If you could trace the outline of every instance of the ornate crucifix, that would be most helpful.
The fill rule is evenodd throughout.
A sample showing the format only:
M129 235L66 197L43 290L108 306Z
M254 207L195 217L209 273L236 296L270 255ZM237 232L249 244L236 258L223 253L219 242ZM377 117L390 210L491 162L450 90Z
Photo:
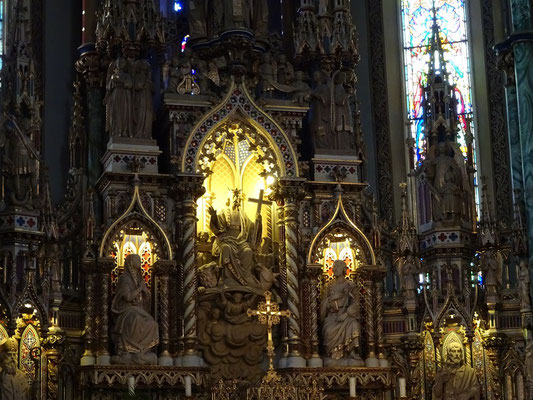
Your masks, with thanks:
M250 316L258 316L259 323L267 325L267 354L269 358L269 368L264 378L263 377L264 382L270 382L279 380L279 376L274 369L273 358L274 360L274 345L272 335L272 326L280 323L280 317L290 317L291 314L289 310L279 310L279 304L271 302L272 295L270 291L265 291L265 302L259 302L257 310L248 309L247 314Z

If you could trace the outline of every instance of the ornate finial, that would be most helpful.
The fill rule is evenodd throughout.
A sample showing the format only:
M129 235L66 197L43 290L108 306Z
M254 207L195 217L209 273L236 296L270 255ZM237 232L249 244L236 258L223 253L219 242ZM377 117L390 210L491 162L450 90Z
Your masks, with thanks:
M399 255L412 254L416 253L418 248L418 244L416 228L411 217L411 214L409 210L407 199L407 183L403 182L399 185L401 189L401 215L399 223L395 231L397 235L397 251Z
M487 189L486 178L482 176L481 210L482 214L480 220L479 226L480 226L479 234L480 242L482 246L494 246L498 244L498 236L497 227L493 219L490 201L488 196Z

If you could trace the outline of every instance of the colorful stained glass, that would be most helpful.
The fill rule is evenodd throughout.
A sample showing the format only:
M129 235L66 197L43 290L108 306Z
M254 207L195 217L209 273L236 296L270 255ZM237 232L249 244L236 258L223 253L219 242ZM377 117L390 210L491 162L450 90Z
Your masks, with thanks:
M458 134L458 141L464 154L466 155L466 144L465 135L470 131L473 135L472 114L472 98L470 68L470 58L468 40L465 4L465 0L401 0L404 52L405 78L407 110L408 118L411 123L411 136L415 141L414 166L418 165L424 158L425 142L423 127L423 106L422 101L423 87L427 81L427 75L432 28L435 16L439 28L447 71L449 75L450 82L456 86L456 94L458 101L458 114L460 122L460 130Z

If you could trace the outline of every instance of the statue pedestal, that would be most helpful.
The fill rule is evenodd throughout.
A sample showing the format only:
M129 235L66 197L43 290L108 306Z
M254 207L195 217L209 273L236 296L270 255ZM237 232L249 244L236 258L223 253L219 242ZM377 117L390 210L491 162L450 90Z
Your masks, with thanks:
M380 365L378 358L374 357L368 357L364 362L366 367L370 367L375 368L379 367Z
M311 358L307 360L307 366L310 367L323 367L323 361L321 357L315 356L316 357L311 357Z
M302 368L307 366L306 360L303 357L299 356L288 356L290 357L285 357L285 360L281 359L280 362L280 366L284 364L284 368Z
M311 160L313 181L337 183L339 178L342 178L342 182L353 183L362 183L362 162L355 155L346 155L346 152L342 151L338 151L339 154L329 154L333 151L329 151L328 154L318 154Z
M107 145L107 150L101 160L105 172L122 173L130 173L136 170L145 174L158 174L158 157L161 153L155 139L144 139L121 137L111 137Z
M111 358L109 354L101 354L103 355L98 355L96 359L96 364L99 365L110 365L111 363Z
M186 367L202 367L206 366L204 361L201 357L196 354L187 354L182 356L181 361L181 366Z
M168 355L160 355L158 359L158 365L163 366L173 366L174 364L174 362L173 358Z
M95 365L96 361L95 357L91 355L85 355L83 356L82 357L80 363L81 366L86 366Z

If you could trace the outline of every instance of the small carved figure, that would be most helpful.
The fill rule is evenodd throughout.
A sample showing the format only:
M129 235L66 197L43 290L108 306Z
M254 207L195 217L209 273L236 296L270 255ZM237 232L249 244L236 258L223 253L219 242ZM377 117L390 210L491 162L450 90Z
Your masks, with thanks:
M417 280L417 275L420 271L420 263L419 259L415 257L411 254L409 254L402 258L399 263L399 272L401 283L403 293L406 298L415 298L418 287Z
M486 251L481 254L481 262L484 281L484 285L488 296L493 296L497 295L499 286L501 288L502 278L502 274L503 260L501 255L499 252L491 251Z
M186 48L182 55L183 56L180 60L180 73L181 79L177 87L177 92L180 94L191 94L195 95L200 94L200 87L196 82L191 63L192 53L190 49Z
M294 77L294 69L291 63L287 59L286 55L284 53L280 53L278 57L277 64L277 83L284 85L291 85L293 81Z
M181 81L182 77L181 72L180 61L177 54L173 56L173 57L171 62L169 66L169 75L167 89L166 91L172 93L176 93L178 85Z
M133 137L133 106L132 102L133 82L133 78L128 63L125 59L119 57L109 66L107 75L106 92L104 103L106 106L106 129L112 136Z
M296 71L295 76L296 80L293 85L295 89L293 96L293 102L297 103L299 106L303 106L307 105L310 99L311 88L304 80L304 71Z
M311 93L311 106L310 110L311 130L315 150L329 148L331 137L330 123L331 119L331 96L325 75L320 71L315 71L313 75L314 87Z
M6 176L6 185L10 193L9 202L16 206L24 207L27 209L33 209L38 195L38 155L28 135L20 130L12 120L4 120L0 128L0 148L4 149L0 167L0 173Z
M149 297L150 293L141 274L141 260L139 255L131 254L126 257L124 268L124 272L120 275L114 297L111 306L111 310L116 317L114 329L118 355L112 357L112 363L117 364L157 364L157 356L149 350L159 343L159 331L157 322L142 306L145 299Z
M524 257L519 260L519 288L521 303L521 310L531 310L530 285L530 275L527 258Z
M0 347L0 366L1 370L0 375L0 400L29 400L30 396L27 376L22 371L17 368L18 348L18 342L13 338L8 338Z
M137 60L134 65L134 82L135 86L134 99L134 109L133 113L135 124L134 138L152 138L152 132L153 111L152 106L152 91L151 68L149 64L146 60Z
M189 0L188 8L189 12L188 18L189 22L189 27L191 38L202 38L207 36L207 20L206 16L207 12L206 8L207 4L207 0Z
M458 342L453 342L448 345L446 353L446 358L441 369L437 374L435 378L435 383L433 387L433 398L436 400L479 400L480 396L480 387L474 369L468 365L464 364L463 355L463 346Z
M351 94L346 91L344 86L346 81L346 73L342 71L338 71L334 78L335 82L334 92L335 116L334 120L335 142L333 148L336 149L354 149L354 141L352 115L349 99Z
M526 346L525 355L525 369L527 381L532 382L533 382L533 340L529 339Z
M247 311L254 303L256 296L249 294L246 296L241 292L236 291L229 294L223 291L220 295L220 303L224 311L223 315L225 320L235 325L239 325L251 320L247 313Z
M331 365L352 365L357 363L360 359L358 352L359 348L360 326L359 320L360 316L359 309L360 305L357 285L353 282L346 279L346 264L341 260L335 260L333 267L334 280L326 286L321 307L321 318L323 322L323 338L329 360L326 361Z

